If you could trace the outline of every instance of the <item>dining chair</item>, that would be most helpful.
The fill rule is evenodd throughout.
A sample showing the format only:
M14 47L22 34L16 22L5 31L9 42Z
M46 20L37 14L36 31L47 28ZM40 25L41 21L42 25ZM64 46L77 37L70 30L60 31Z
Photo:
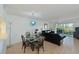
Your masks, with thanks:
M41 45L44 53L44 41L45 37L41 36L41 41L40 39L41 43Z
M25 38L22 34L21 36L22 40L22 49L24 49L24 54L25 52L26 46L27 46Z
M34 42L34 48L37 49L37 50L38 55L41 47L43 50L44 53L44 37L41 36L36 39L38 40Z
M44 53L44 38L43 36L40 36L38 41L39 43L40 48L42 48Z

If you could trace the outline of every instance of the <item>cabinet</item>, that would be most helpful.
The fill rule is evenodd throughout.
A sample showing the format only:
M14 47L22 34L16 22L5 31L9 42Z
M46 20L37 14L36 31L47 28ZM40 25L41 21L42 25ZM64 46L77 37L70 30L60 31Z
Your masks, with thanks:
M73 35L75 39L76 38L79 39L79 27L75 27L75 31Z

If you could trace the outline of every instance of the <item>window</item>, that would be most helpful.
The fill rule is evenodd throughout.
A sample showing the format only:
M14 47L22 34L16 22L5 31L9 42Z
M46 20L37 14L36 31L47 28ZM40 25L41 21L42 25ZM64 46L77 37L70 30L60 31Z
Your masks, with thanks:
M74 30L73 23L69 23L65 24L57 24L56 27L58 33L71 34L72 34Z
M44 29L47 30L48 28L48 24L45 23L44 25Z

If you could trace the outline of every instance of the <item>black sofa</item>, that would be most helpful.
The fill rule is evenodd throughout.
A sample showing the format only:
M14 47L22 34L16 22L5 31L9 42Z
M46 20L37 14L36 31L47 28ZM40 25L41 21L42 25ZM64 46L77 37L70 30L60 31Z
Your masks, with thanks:
M65 39L65 36L61 37L59 34L55 33L53 32L55 31L46 30L44 31L42 31L42 35L45 36L45 40L58 45L59 47L61 44L61 39L62 41L64 37Z

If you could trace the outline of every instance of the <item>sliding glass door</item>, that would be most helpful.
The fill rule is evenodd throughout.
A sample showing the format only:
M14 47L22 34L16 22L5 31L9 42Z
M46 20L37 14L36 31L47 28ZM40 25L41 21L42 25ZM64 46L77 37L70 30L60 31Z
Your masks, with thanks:
M57 33L61 34L64 33L62 34L72 35L74 31L74 26L73 25L75 24L71 23L67 23L69 24L56 24L56 27Z

